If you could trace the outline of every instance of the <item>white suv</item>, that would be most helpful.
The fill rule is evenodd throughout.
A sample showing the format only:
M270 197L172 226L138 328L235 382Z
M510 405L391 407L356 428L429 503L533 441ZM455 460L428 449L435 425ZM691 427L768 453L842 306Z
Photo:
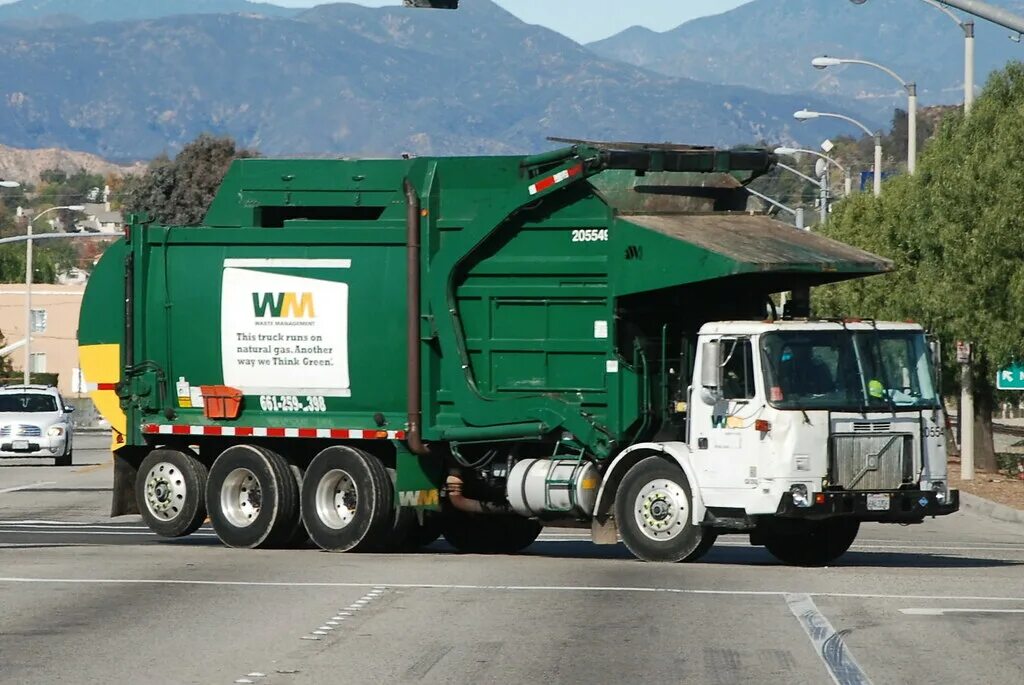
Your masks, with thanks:
M0 387L0 457L54 457L56 466L69 466L72 462L73 423L70 418L74 408L66 405L57 388L39 385L17 385Z

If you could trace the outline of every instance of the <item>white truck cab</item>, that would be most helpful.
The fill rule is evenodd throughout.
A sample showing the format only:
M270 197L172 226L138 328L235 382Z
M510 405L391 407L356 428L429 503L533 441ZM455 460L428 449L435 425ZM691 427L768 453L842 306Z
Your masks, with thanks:
M687 441L705 506L741 509L748 515L785 513L828 514L834 510L860 513L865 518L899 518L949 504L943 410L937 388L931 348L921 327L913 323L853 322L800 320L767 322L718 322L705 325L700 331L694 384L691 389Z

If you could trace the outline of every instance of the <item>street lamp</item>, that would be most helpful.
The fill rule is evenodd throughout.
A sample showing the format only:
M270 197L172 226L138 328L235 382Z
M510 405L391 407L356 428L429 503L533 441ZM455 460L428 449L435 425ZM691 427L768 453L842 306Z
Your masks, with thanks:
M32 323L31 294L33 279L32 265L33 261L33 223L46 214L58 210L82 211L86 208L81 205L67 205L49 208L39 213L28 222L26 241L26 270L25 283L26 287L25 314L26 329L25 333L23 381L25 385L30 385L31 361L31 345Z
M965 114L969 113L974 102L975 24L972 20L964 21L947 7L945 3L938 0L921 0L924 2L941 11L954 21L961 29L965 36L964 99L964 106ZM851 0L852 4L863 5L867 0Z
M841 164L835 159L824 154L813 150L801 148L783 147L775 148L774 153L780 156L796 156L800 154L809 154L821 159L839 169L844 174L844 195L849 196L852 191L852 179L848 168Z
M860 122L850 117L844 115L833 113L826 113L811 111L805 109L794 113L794 118L800 121L805 121L820 118L833 118L842 120L852 124L858 127L869 135L874 137L875 146L874 153L874 177L873 190L876 197L881 195L881 173L882 157L881 136L878 132L873 132L866 126Z
M778 201L747 186L743 187L748 193L781 210L793 215L796 228L801 230L805 230L804 211L803 207L793 208L788 206Z
M846 64L855 64L869 66L882 71L896 80L906 91L908 95L908 173L914 174L916 170L917 146L917 92L915 83L904 80L894 71L881 65L867 60L822 56L812 59L812 66L818 69L825 69L831 66L836 66Z

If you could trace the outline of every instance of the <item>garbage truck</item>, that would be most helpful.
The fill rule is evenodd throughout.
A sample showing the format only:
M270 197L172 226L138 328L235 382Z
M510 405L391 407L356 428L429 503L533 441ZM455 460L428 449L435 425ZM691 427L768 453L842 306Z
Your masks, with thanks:
M139 513L154 532L168 538L189 535L208 519L222 543L238 549L310 545L337 552L410 550L441 537L466 553L515 553L532 544L544 526L588 527L596 543L623 544L644 561L695 561L723 534L742 534L787 564L818 565L836 559L851 546L863 521L910 524L958 510L958 493L948 488L943 415L932 352L923 328L913 323L808 318L807 293L815 286L888 272L893 265L880 257L748 211L747 184L777 163L768 150L580 142L532 156L385 159L247 159L233 162L201 226L164 226L135 214L95 268L83 298L79 334L81 365L93 400L114 428L113 515ZM778 293L793 293L782 309Z

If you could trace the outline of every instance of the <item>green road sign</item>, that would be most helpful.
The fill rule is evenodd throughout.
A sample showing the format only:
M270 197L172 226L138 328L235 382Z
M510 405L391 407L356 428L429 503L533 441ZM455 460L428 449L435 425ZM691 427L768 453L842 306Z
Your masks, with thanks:
M1002 390L1024 390L1024 362L1015 362L1008 367L999 370L997 377L997 389Z

